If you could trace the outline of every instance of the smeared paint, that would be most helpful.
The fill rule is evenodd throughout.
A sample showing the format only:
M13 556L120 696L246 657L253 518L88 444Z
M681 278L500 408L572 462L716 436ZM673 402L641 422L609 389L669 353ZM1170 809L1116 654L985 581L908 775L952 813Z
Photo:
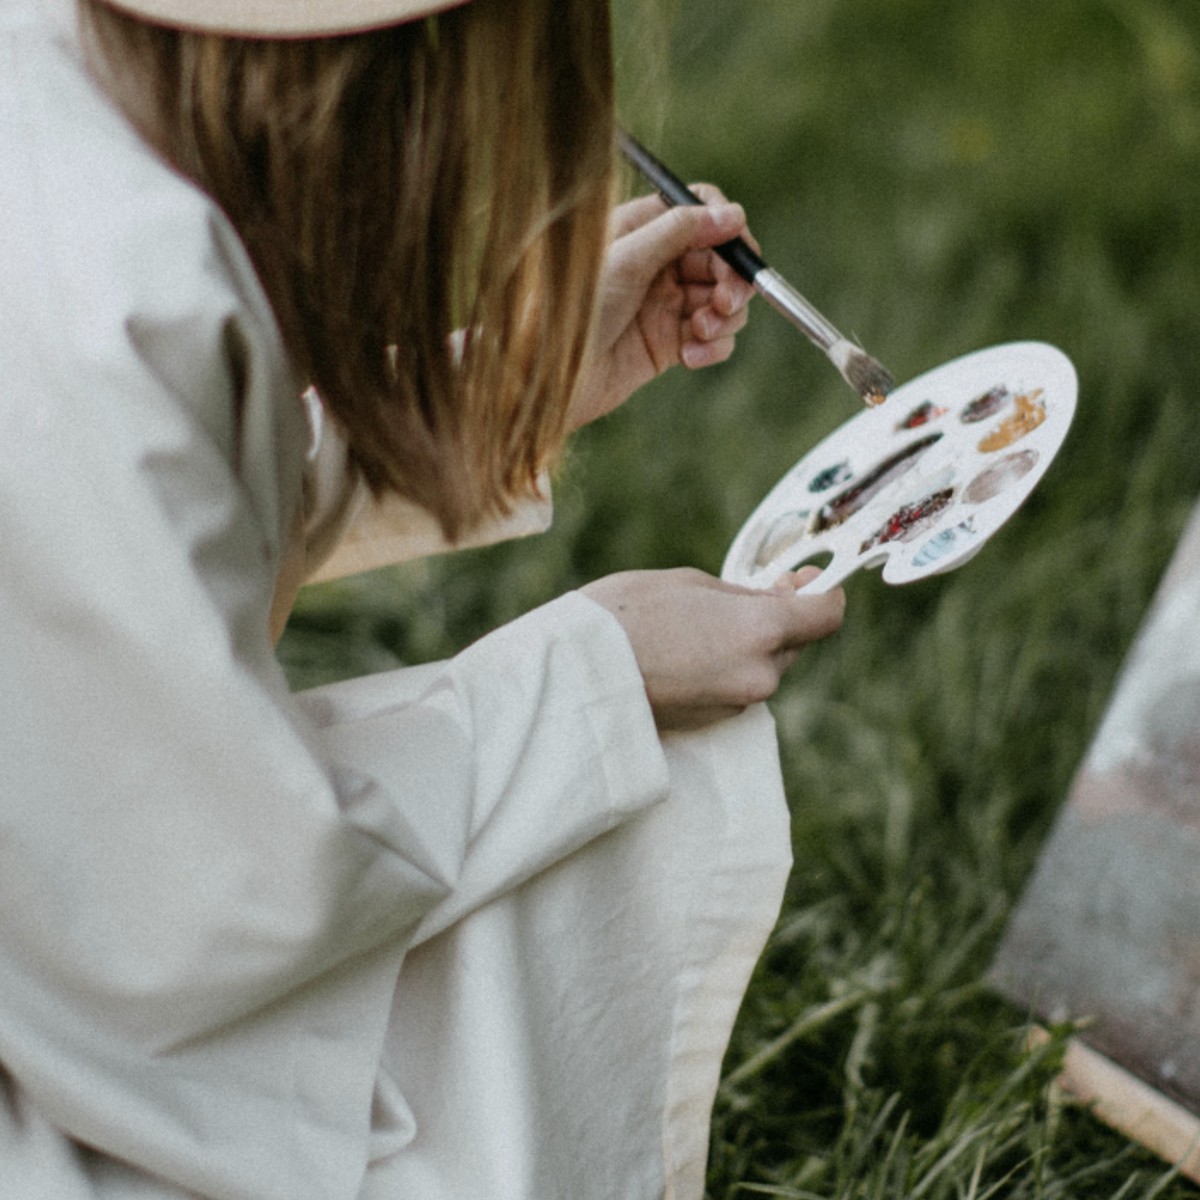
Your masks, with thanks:
M921 567L929 565L953 551L959 542L965 538L974 536L975 532L973 521L969 519L955 526L938 532L920 549L912 561L914 566Z
M997 385L971 402L965 407L960 415L960 420L966 424L978 422L986 419L996 413L1006 402L1010 394L1004 385Z
M988 453L1006 448L1027 435L1039 426L1046 418L1045 403L1041 400L1042 388L1030 393L1016 396L1014 403L1015 412L979 442L978 448L981 452Z
M1007 456L978 474L967 486L964 497L968 502L978 504L993 498L1030 472L1040 459L1037 450L1025 449Z
M919 427L945 414L949 410L944 407L935 405L933 401L927 400L909 413L907 417L896 426L896 430L906 430Z
M754 566L759 569L767 566L784 554L801 540L807 532L811 515L810 511L791 511L782 515L769 526L754 558Z
M821 508L817 514L812 527L814 533L837 527L858 511L874 496L889 484L912 468L922 453L942 438L942 433L935 433L914 441L892 456Z
M914 503L905 505L898 509L877 532L861 544L860 553L865 553L875 546L898 540L910 540L930 525L951 502L954 496L954 488L943 488Z
M842 461L818 472L809 483L808 490L813 493L819 493L850 479L852 475L847 459Z

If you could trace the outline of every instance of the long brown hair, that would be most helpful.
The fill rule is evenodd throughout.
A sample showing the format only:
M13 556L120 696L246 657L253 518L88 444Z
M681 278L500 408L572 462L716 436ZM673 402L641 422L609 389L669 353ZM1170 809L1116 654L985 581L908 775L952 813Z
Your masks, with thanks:
M163 156L212 195L238 229L259 274L297 369L314 385L349 437L354 462L374 491L395 490L435 513L449 537L492 512L502 511L553 462L565 438L567 409L586 350L612 187L613 89L607 0L478 0L431 18L362 34L296 40L236 38L158 28L94 0L81 0L85 28L111 91ZM448 337L463 330L451 355Z

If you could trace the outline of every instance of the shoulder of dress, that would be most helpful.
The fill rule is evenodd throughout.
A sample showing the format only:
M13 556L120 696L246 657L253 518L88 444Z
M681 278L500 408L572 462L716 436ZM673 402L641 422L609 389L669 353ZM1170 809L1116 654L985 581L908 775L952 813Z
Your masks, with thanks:
M9 263L20 272L17 282L33 299L43 298L49 323L81 350L106 348L92 345L92 333L106 336L133 323L190 322L200 344L205 336L221 341L227 322L237 320L282 360L275 323L251 263L230 223L210 196L164 161L141 137L90 76L74 46L49 30L0 32L0 60L9 59L0 73L0 195L5 218L0 233L8 277L13 278Z
M116 378L127 395L136 396L141 381L227 423L237 417L226 401L248 371L290 403L300 427L299 389L288 364L271 310L240 239L214 201L152 151L87 73L76 49L50 29L0 29L0 230L0 258L6 268L6 316L46 370L57 370L56 389L69 388L73 379Z
M158 157L99 89L67 42L41 29L0 27L0 262L5 264L5 288L0 300L0 359L5 362L7 397L0 396L0 410L37 398L43 429L82 428L98 453L118 453L138 462L185 454L231 473L249 494L265 529L285 529L298 495L307 434L298 385L255 271L233 228L212 199Z

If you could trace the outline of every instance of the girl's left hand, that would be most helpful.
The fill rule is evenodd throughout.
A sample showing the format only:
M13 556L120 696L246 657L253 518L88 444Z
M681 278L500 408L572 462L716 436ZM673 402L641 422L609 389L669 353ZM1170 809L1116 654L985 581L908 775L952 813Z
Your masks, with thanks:
M728 203L716 188L701 184L694 189L706 205L668 208L658 196L645 196L615 208L611 221L611 241L601 283L592 360L585 369L572 408L571 425L576 428L617 408L639 387L677 363L696 369L726 360L733 351L735 338L747 320L746 306L755 292L711 248L741 235L752 243L741 206Z

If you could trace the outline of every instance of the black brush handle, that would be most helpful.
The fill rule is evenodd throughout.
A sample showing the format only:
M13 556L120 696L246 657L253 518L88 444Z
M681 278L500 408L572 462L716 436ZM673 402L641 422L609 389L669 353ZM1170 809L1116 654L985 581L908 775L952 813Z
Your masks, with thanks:
M621 151L631 164L654 186L665 201L671 206L704 205L704 201L693 192L660 161L626 131L618 131L618 140ZM741 237L715 247L716 252L744 279L752 283L759 272L767 269L767 263Z

